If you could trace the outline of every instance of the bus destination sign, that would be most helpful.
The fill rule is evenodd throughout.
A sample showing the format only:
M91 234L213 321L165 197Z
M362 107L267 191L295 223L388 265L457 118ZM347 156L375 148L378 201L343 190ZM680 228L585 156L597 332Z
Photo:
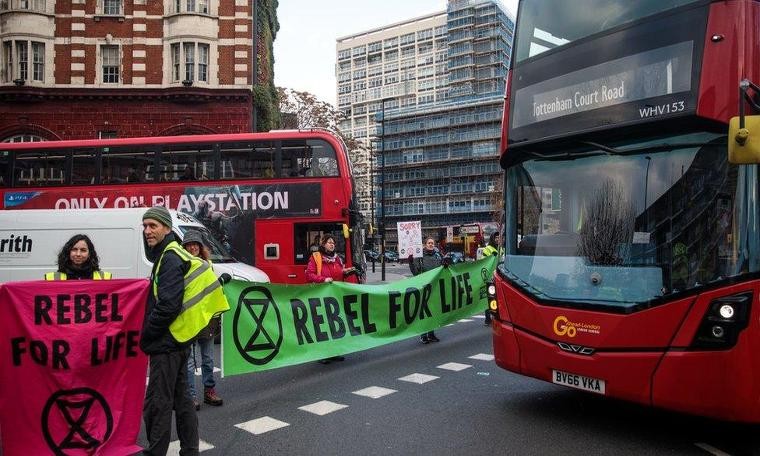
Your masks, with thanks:
M675 44L631 55L585 68L518 89L515 93L511 122L512 130L549 120L632 102L691 91L693 42L686 41ZM635 119L646 117L635 108L633 113L625 116L627 121L633 115ZM683 100L676 111L685 111Z

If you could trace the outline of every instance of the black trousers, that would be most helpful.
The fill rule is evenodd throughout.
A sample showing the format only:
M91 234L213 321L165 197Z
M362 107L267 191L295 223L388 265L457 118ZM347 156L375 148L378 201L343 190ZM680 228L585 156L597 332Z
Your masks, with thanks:
M165 456L170 442L171 433L172 411L176 412L176 424L180 445L180 456L197 456L199 452L198 420L193 403L187 393L187 379L186 366L189 350L183 350L174 352L150 355L150 362L149 381L144 402L143 415L149 447L142 453L146 455Z

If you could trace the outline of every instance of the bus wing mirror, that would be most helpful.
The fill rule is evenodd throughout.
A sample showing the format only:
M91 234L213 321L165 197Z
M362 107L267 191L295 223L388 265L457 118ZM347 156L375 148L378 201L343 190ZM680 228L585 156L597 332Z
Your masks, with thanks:
M350 231L348 225L346 224L342 224L342 229L343 237L348 240Z
M755 115L751 116L744 116L744 127L740 126L740 116L730 118L728 137L728 159L730 163L737 164L756 164L760 163L760 115Z

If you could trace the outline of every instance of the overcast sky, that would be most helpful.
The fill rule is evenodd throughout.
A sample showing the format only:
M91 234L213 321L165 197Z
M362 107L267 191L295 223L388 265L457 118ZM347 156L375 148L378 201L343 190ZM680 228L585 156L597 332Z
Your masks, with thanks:
M335 103L336 92L334 67L336 56L336 39L370 29L445 10L447 0L280 0L277 12L280 28L274 43L275 65L275 85L310 92L323 101ZM514 17L518 0L501 0Z

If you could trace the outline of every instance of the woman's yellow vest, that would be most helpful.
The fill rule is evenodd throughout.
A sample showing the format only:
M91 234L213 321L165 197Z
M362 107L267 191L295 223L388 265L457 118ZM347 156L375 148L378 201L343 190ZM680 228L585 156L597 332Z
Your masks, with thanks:
M211 267L210 263L192 255L181 247L175 240L167 245L159 259L156 271L160 270L160 265L164 255L169 250L175 252L181 259L190 263L190 267L184 278L184 289L182 310L178 316L171 324L169 328L171 334L180 343L186 342L197 336L199 332L207 326L212 318L230 309L221 285ZM157 298L158 285L156 272L152 286L153 295Z
M50 281L57 280L67 280L67 274L59 272L49 272L44 275L44 280ZM93 275L92 280L109 280L113 277L110 272L100 271L93 271Z

